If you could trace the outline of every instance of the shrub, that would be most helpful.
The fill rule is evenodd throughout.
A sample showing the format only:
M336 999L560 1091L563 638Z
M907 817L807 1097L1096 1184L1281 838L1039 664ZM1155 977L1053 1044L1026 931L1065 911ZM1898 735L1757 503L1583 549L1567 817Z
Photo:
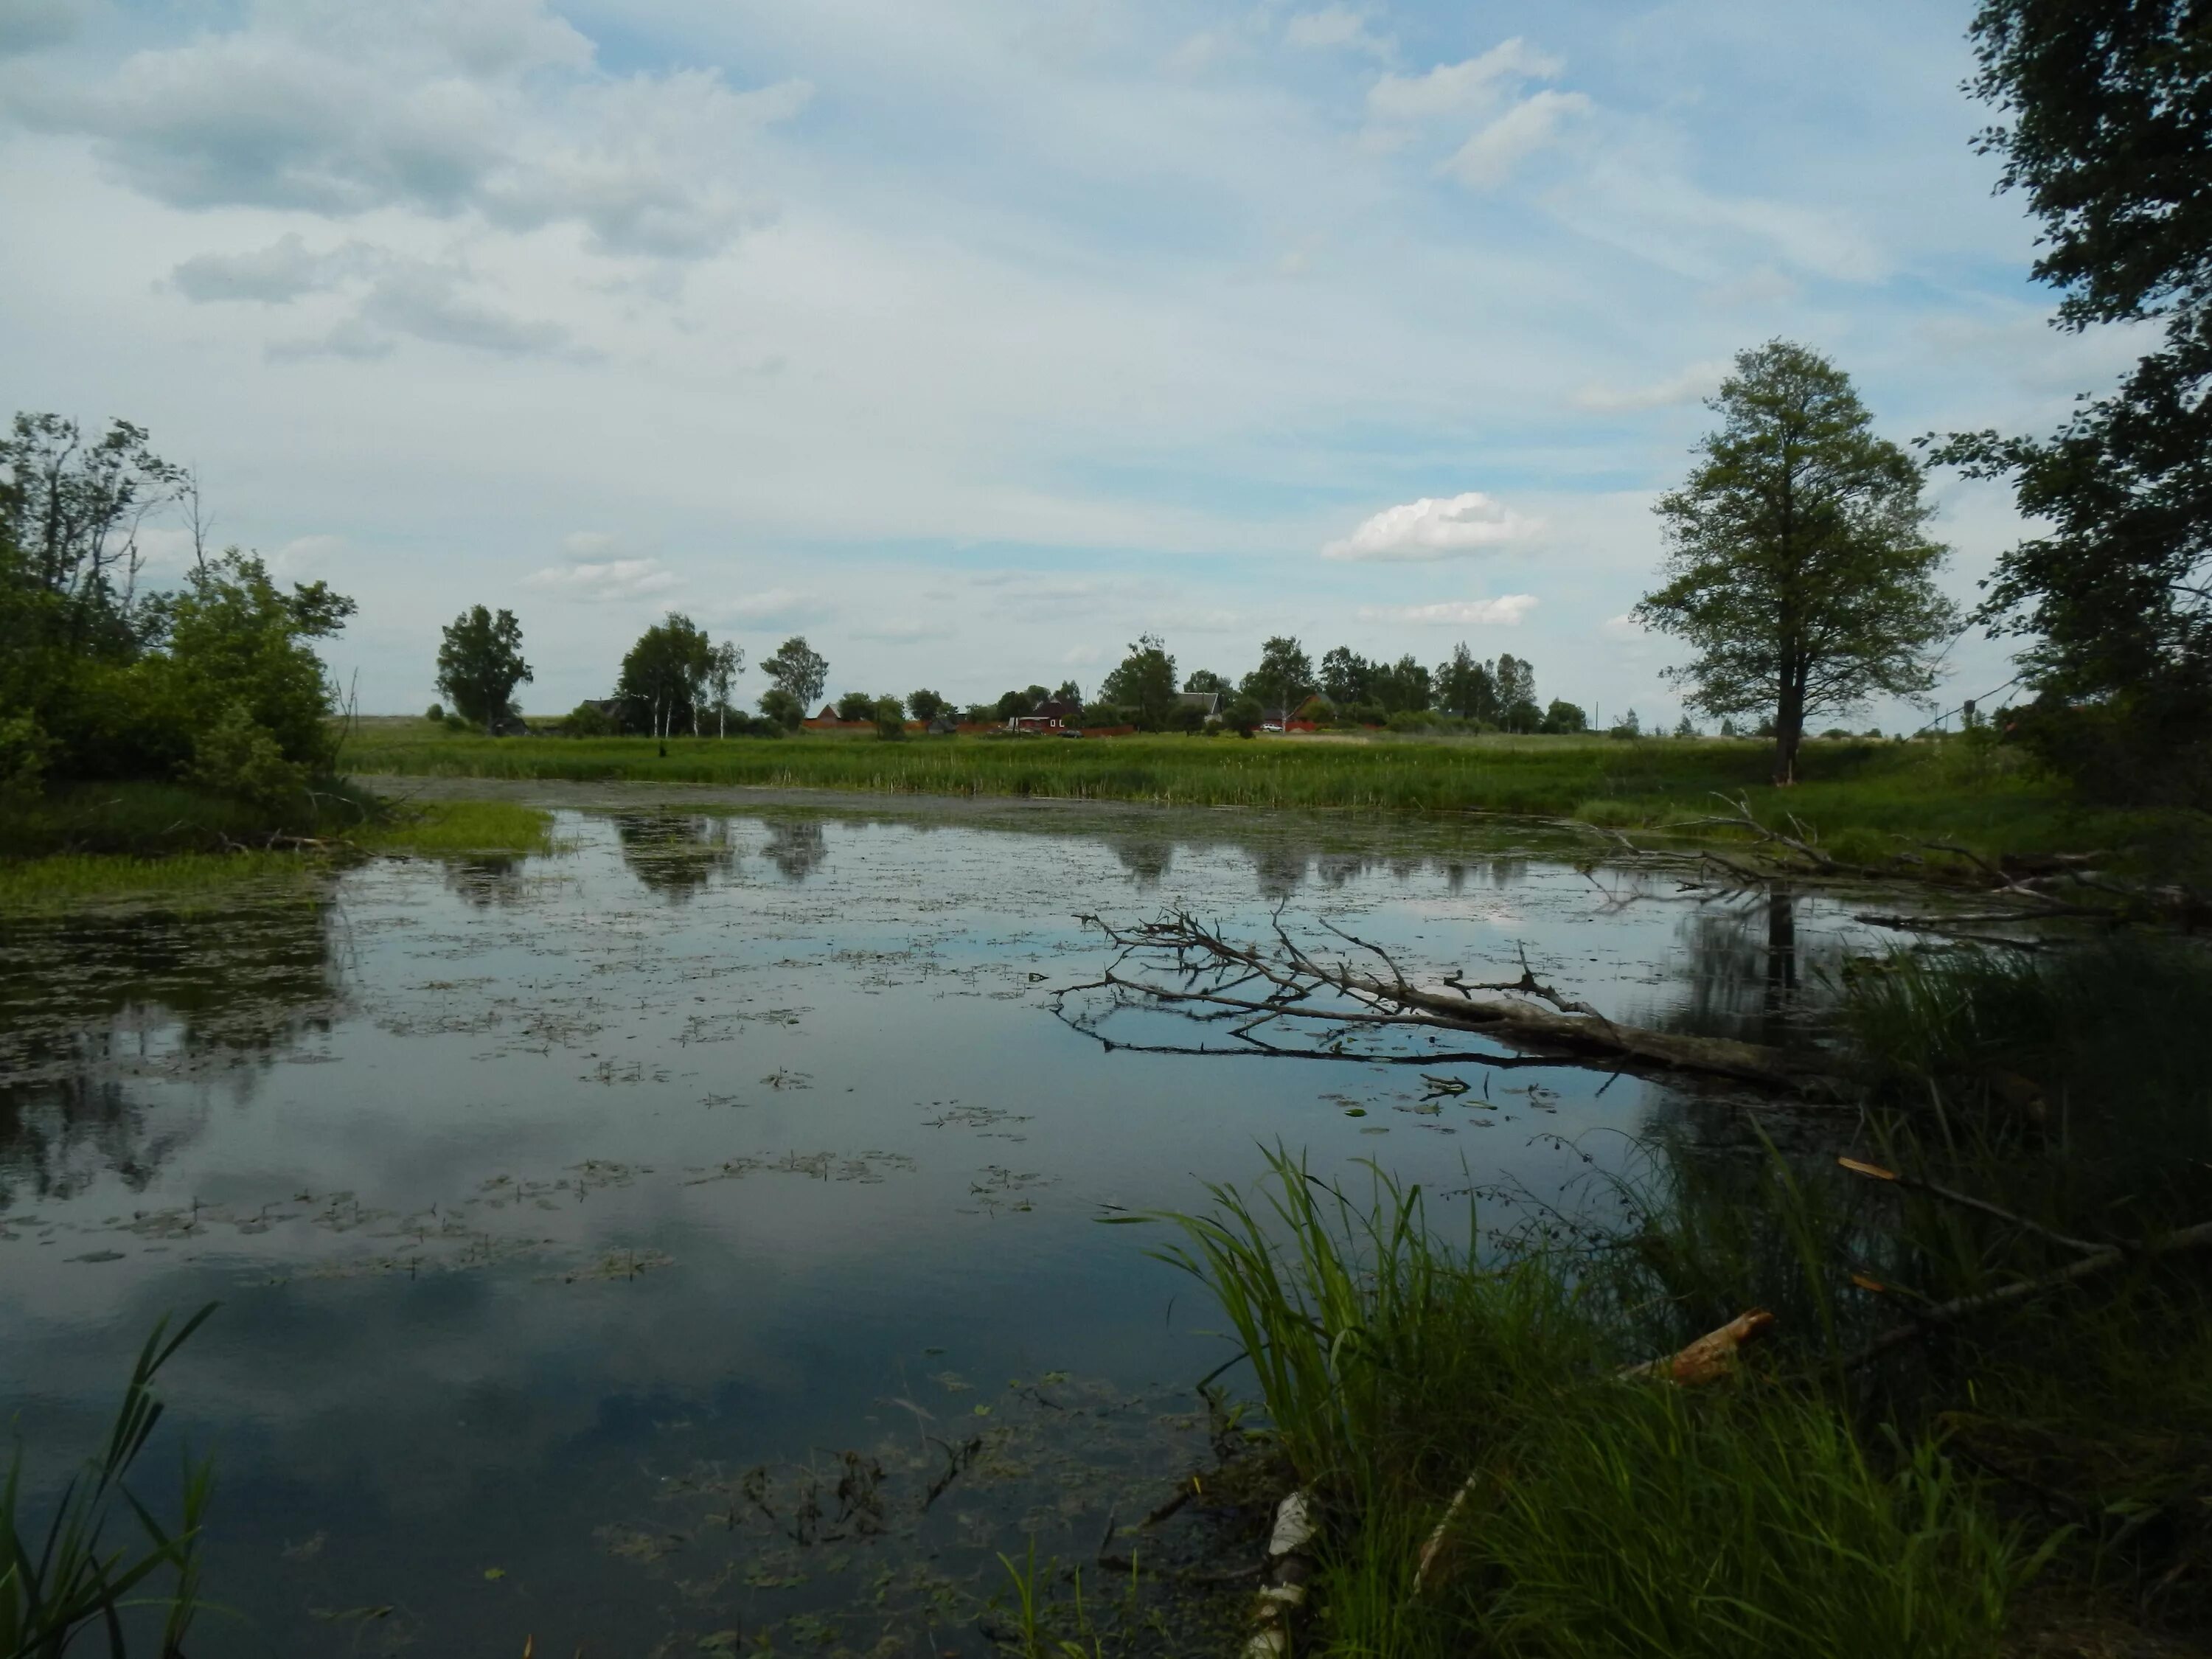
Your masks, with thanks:
M894 697L886 696L875 700L871 711L878 738L885 740L902 740L907 736L904 722L904 711L901 702Z
M425 718L434 724L442 724L445 718L445 710L441 703L434 702L427 709Z
M592 702L586 701L579 704L566 718L562 724L562 731L567 735L578 738L597 738L616 735L616 723L605 711Z
M214 725L199 732L193 741L193 759L185 772L187 781L217 793L274 811L298 799L307 788L308 772L305 765L287 760L275 736L256 723L242 702L230 704Z
M778 685L763 693L758 700L758 706L764 720L787 732L798 731L808 711L793 693Z
M0 718L0 800L37 794L53 744L33 714L27 712Z

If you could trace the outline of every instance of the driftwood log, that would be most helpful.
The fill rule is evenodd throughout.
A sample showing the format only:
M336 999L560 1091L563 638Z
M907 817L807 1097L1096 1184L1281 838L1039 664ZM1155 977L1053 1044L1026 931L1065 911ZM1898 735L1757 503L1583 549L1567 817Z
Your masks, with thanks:
M1107 1047L1152 1053L1264 1055L1377 1063L1477 1062L1498 1067L1571 1064L1647 1076L1702 1079L1812 1101L1836 1101L1849 1092L1840 1056L1623 1024L1539 981L1523 961L1517 980L1472 982L1455 974L1433 985L1417 985L1382 949L1321 921L1346 951L1329 959L1293 939L1277 916L1270 946L1237 942L1182 910L1132 927L1083 916L1120 949L1100 978L1060 990L1052 1005L1063 1020ZM1115 1012L1131 1009L1176 1012L1224 1034L1222 1041L1189 1044L1144 1042L1107 1034L1103 1024ZM1407 1032L1479 1037L1499 1046L1488 1051L1395 1053L1367 1039Z

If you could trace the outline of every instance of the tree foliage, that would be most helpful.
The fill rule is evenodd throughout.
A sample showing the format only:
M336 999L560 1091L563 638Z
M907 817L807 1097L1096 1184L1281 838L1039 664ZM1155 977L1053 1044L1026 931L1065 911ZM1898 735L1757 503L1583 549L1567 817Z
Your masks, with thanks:
M773 689L785 693L805 712L811 714L827 681L828 661L811 648L804 636L793 636L782 642L775 653L759 664ZM761 704L763 713L769 713L765 699Z
M1270 709L1291 710L1316 688L1311 660L1296 637L1272 636L1264 641L1259 666L1244 676L1239 688L1241 694Z
M1928 537L1921 469L1905 451L1873 434L1870 417L1844 374L1823 356L1791 343L1777 341L1743 353L1710 407L1721 417L1688 481L1656 504L1669 549L1662 586L1643 598L1635 614L1646 626L1685 638L1698 654L1668 676L1686 687L1689 702L1717 716L1771 708L1777 726L1776 781L1793 781L1806 719L1815 711L1845 711L1876 693L1917 698L1935 684L1934 652L1956 626L1955 613L1932 580L1948 550Z
M629 706L646 714L653 735L665 738L681 718L696 736L699 708L706 696L714 665L714 647L707 635L685 614L672 611L659 623L647 628L623 659L617 692Z
M1166 726L1177 706L1176 663L1159 636L1147 634L1131 644L1123 660L1107 678L1101 688L1102 701L1133 713L1137 725L1146 730L1158 730Z
M2043 230L2034 275L2062 295L2057 325L2072 331L2112 322L2153 325L2160 341L2107 396L2086 399L2050 438L1954 434L1935 454L1974 476L2011 479L2022 514L2050 526L2004 556L1979 615L1996 629L2033 641L2022 660L2042 704L2028 728L2054 759L2112 793L2212 800L2212 27L2201 0L1984 0L1970 29L1979 66L1972 89L2001 112L1978 143L2005 162L2000 188L2023 191Z
M96 439L60 416L19 414L0 444L0 782L18 792L49 780L174 777L269 802L291 793L334 763L333 690L313 642L338 633L355 606L321 581L280 586L259 558L235 549L194 559L174 589L143 592L139 535L152 516L176 506L188 477L152 453L145 430L119 420Z
M532 681L533 673L521 654L521 629L513 613L502 608L495 615L481 604L464 612L445 628L437 661L437 686L464 719L490 730L514 714L513 695L516 684Z

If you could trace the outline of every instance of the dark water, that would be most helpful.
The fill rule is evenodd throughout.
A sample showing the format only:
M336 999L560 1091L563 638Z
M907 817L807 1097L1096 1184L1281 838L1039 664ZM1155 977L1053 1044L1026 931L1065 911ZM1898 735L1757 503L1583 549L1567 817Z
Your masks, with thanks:
M1111 1513L1141 1516L1207 1455L1194 1382L1227 1352L1192 1283L1145 1255L1147 1231L1096 1224L1109 1207L1201 1206L1201 1180L1249 1181L1278 1139L1337 1175L1366 1158L1448 1190L1504 1179L1547 1192L1630 1133L1693 1107L1656 1086L1564 1068L1465 1074L1470 1093L1431 1101L1413 1068L1108 1053L1052 1016L1048 996L1103 960L1076 912L1134 919L1179 903L1239 931L1325 915L1422 963L1509 977L1518 957L1618 1017L1755 1035L1795 1018L1850 934L1812 903L1695 903L1661 879L1589 867L1543 830L1133 812L865 820L787 811L725 816L646 809L562 814L563 853L541 860L383 860L343 874L321 902L268 901L194 918L110 915L0 923L0 1391L46 1486L99 1436L137 1343L156 1317L219 1298L222 1309L173 1366L152 1492L182 1439L217 1459L208 1653L384 1652L667 1654L736 1650L973 1652L978 1602L1006 1583L996 1552L1089 1559Z

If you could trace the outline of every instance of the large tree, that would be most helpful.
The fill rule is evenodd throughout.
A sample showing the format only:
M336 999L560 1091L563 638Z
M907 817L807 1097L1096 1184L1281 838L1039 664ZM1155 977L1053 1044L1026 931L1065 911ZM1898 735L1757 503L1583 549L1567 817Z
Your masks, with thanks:
M1285 717L1316 688L1311 660L1296 637L1272 636L1263 642L1260 665L1244 676L1240 686L1241 694L1270 708L1279 708Z
M1668 676L1687 688L1686 702L1717 716L1770 710L1777 734L1773 779L1792 783L1805 723L1814 712L1844 713L1876 693L1917 698L1934 684L1936 651L1956 627L1955 612L1932 580L1948 550L1927 535L1922 470L1906 452L1873 434L1871 418L1843 371L1808 348L1778 340L1737 355L1733 373L1709 404L1723 422L1700 446L1700 460L1686 483L1656 504L1669 549L1662 586L1640 601L1635 614L1645 626L1684 638L1698 654Z
M1103 701L1136 712L1139 725L1151 731L1164 726L1177 705L1176 664L1159 636L1147 634L1130 644L1126 658L1106 678L1100 690Z
M804 636L793 636L781 644L775 653L758 665L775 690L784 692L811 715L827 681L828 662L811 648Z
M731 641L711 647L708 655L707 682L716 717L718 738L726 738L727 718L731 708L730 697L736 678L743 671L745 659L744 650Z
M2118 792L2212 800L2212 20L2203 0L1984 0L1970 28L1980 69L1972 89L2001 112L1978 144L2005 162L1999 188L2022 191L2043 228L2034 275L2062 295L2056 325L2070 332L2107 323L2149 325L2159 342L2108 396L2080 402L2069 421L2048 439L1956 434L1936 453L1978 476L2011 478L2022 514L2047 526L2004 556L1980 615L1997 629L2031 639L2023 663L2041 705L2028 729L2047 738L2052 758Z
M1437 700L1441 708L1462 719L1498 723L1498 683L1491 668L1474 655L1463 641L1455 646L1452 657L1437 669L1435 678ZM1324 673L1326 678L1328 664L1325 659Z
M679 714L687 718L694 736L697 735L697 711L708 690L714 670L714 648L707 635L686 614L672 611L660 623L647 628L623 659L617 691L625 702L647 711L653 735L665 740Z
M514 613L502 608L495 615L481 604L464 612L444 629L437 661L436 686L464 719L491 730L514 713L513 694L516 684L532 681L534 674L521 654L522 635Z

